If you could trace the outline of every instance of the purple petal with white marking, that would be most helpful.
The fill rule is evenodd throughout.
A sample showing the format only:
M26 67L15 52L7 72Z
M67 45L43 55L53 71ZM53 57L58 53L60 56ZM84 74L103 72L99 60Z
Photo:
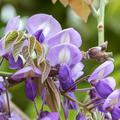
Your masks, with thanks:
M105 101L103 106L105 110L108 108L112 108L113 109L115 107L119 107L120 105L120 90L116 90L114 91L109 95Z
M27 23L26 27L27 31L31 34L35 34L37 31L42 29L43 31L43 33L46 39L50 38L52 36L58 32L61 31L61 27L58 21L50 15L44 14L38 14L31 16L27 21Z
M52 47L59 44L64 43L70 43L78 47L80 47L82 43L81 37L79 33L74 29L72 28L67 28L69 29L65 29L56 34L55 33L55 37L54 35L53 37L49 39L47 43L49 47Z
M113 86L112 88L111 87L112 82L114 86L115 81L113 81L115 80L110 78L110 80L108 77L107 79L103 79L97 82L95 85L96 90L99 95L103 98L107 98L107 96L111 94L113 92L113 88L112 90ZM110 82L111 82L111 83L110 84Z
M47 58L48 62L49 60L50 65L54 66L58 64L64 64L73 65L81 61L82 59L82 54L78 48L74 45L66 43L58 45L57 45L51 48L48 53Z
M16 30L20 29L19 28L20 22L20 17L18 16L16 17L15 17L8 21L7 25L5 29L5 34L6 34L11 31Z
M5 110L5 102L4 95L0 95L0 112L4 112Z
M107 61L105 62L99 66L99 67L95 69L91 76L89 77L88 81L91 82L93 80L102 79L106 77L111 73L112 73L114 69L114 65L112 61Z
M26 95L29 100L34 101L35 98L37 94L36 86L34 82L33 83L32 78L31 80L30 78L26 80L25 83L25 87Z

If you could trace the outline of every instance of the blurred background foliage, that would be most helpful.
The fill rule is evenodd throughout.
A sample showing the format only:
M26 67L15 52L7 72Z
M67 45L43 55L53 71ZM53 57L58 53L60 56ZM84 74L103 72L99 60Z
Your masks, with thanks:
M25 20L30 16L37 13L45 13L53 15L60 23L61 24L63 29L67 27L73 27L80 32L82 38L83 44L81 48L81 49L85 51L91 47L96 46L97 44L97 23L95 19L92 15L90 15L87 23L84 23L80 17L76 15L77 14L68 7L64 9L63 5L58 1L54 6L51 1L52 0L0 0L0 37L4 36L3 35L4 28L8 20L13 17L17 15L20 15L22 19L22 23L21 27L25 24ZM114 76L117 82L117 87L120 88L120 77L119 79L120 73L120 0L111 0L109 4L108 4L106 8L105 19L105 40L109 41L108 47L108 51L112 51L114 56L115 62L115 69L112 75ZM23 111L29 115L32 119L33 120L35 115L34 109L32 104L26 99L24 91L24 83L21 84L9 90L12 92L12 99ZM84 61L85 66L84 71L85 71L85 75L89 74L100 64L93 61L89 60L91 61ZM78 99L83 98L84 94L77 94ZM6 64L4 64L2 68L3 71L7 69L8 69ZM71 117L70 115L70 120L74 120L74 113L73 111ZM41 102L38 97L37 99L38 103L38 107L40 108L40 104ZM86 83L84 83L79 86L81 87L87 87ZM96 7L99 0L95 0Z

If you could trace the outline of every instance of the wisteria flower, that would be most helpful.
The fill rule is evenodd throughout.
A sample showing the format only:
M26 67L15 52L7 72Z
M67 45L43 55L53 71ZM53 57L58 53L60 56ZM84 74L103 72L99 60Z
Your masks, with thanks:
M119 120L120 118L120 90L116 90L114 91L108 96L103 105L104 109L110 112L112 116L112 119L115 120Z
M28 32L29 33L35 36L37 40L41 43L46 42L47 38L48 39L55 34L60 31L61 31L61 27L58 21L50 15L44 14L38 14L31 16L27 21L26 28Z
M113 62L111 61L107 61L105 62L96 69L89 78L88 80L96 89L96 90L101 97L106 98L114 89L116 85L114 78L110 77L107 76L113 71L114 67Z
M26 79L25 82L25 87L26 95L30 100L34 101L35 98L37 94L37 91L35 83L33 82L34 78L36 78L40 77L41 73L39 69L37 68L32 68L31 66L27 66L29 67L26 67L18 71L11 76L12 80L16 81L20 81L24 79Z

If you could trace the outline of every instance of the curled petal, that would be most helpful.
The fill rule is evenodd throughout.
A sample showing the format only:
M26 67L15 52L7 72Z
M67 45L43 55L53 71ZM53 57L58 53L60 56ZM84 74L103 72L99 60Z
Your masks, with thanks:
M62 65L60 68L58 78L60 83L60 87L64 90L66 90L74 84L74 81L72 79L70 69L67 65ZM75 88L76 87L72 88L75 89Z
M28 78L33 77L40 77L40 72L38 68L32 68L31 66L27 66L29 67L26 67L22 69L21 69L11 76L12 79L18 81L24 78L27 78L30 77Z
M75 46L71 44L65 43L63 44L57 45L51 48L48 53L47 58L48 62L49 60L50 65L54 66L58 64L64 64L73 65L81 61L82 57L82 55L79 49Z
M5 29L5 34L6 34L11 31L16 30L20 29L19 28L20 22L20 17L18 16L16 17L15 17L8 21L7 25Z
M88 81L91 82L93 81L91 80L96 80L105 78L106 77L111 73L112 73L113 69L114 69L114 65L112 61L107 61L102 64L97 68L95 70L89 78Z
M64 43L70 43L78 47L80 47L82 43L81 37L79 33L75 30L73 28L69 28L64 30L63 30L56 34L55 33L55 37L54 35L53 37L49 39L47 43L49 47L52 47L59 44Z
M9 63L9 68L12 69L18 69L23 67L23 62L20 56L19 56L17 61L15 63L15 60L12 54L10 55L6 55L6 57Z
M37 94L36 86L32 80L33 79L27 79L25 83L25 89L27 98L31 100L31 101L35 101L34 100Z
M74 81L84 74L85 73L81 70L84 68L84 65L80 62L78 63L73 67L72 67L71 71L72 75L72 78Z
M105 110L111 108L109 109L113 108L112 109L115 107L119 107L120 105L120 90L116 90L114 91L108 96L103 105L103 106Z
M34 15L27 20L27 23L26 28L29 33L34 34L39 30L43 30L43 33L46 39L52 36L56 33L60 31L61 29L61 27L57 20L50 15L44 14L37 14L35 15Z
M111 111L112 120L119 120L120 118L120 108L117 107L115 108Z
M97 93L103 98L107 98L107 96L111 94L113 92L113 88L112 90L111 85L110 87L108 83L107 85L107 81L106 83L104 79L102 80L101 80L98 82L97 83L95 86Z

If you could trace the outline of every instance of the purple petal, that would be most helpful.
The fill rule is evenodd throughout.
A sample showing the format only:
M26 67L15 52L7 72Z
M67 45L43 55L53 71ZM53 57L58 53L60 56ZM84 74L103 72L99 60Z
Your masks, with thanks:
M12 18L14 19L9 20L5 29L5 34L6 34L11 31L16 30L20 29L19 28L20 22L20 17L18 16L16 17Z
M33 83L32 79L27 79L25 83L25 89L27 98L31 100L31 101L35 101L34 100L37 94L36 85Z
M5 100L3 95L0 95L0 112L4 112L5 110Z
M12 79L18 81L24 78L27 78L30 77L28 78L33 77L40 77L40 73L41 74L38 68L32 68L31 66L27 66L29 67L26 67L22 69L21 69L15 73L11 76Z
M12 69L19 69L23 67L23 62L20 56L19 55L18 59L16 63L15 60L12 54L7 56L7 60L9 61L9 68Z
M72 67L71 71L72 75L72 78L74 81L83 75L85 73L81 70L84 68L84 65L80 62L78 63L73 67Z
M59 113L57 112L53 112L43 111L45 112L41 112L41 113L38 120L54 120L52 119L56 120L59 120Z
M70 43L78 47L80 47L82 43L81 37L79 33L74 29L73 28L70 28L63 30L56 34L51 38L49 39L47 43L49 47L52 47L59 44L64 43Z
M114 69L114 65L112 61L107 61L102 64L97 68L95 70L89 78L88 81L91 82L93 80L101 79L107 77L111 72L112 74L112 72Z
M4 40L2 38L0 41L0 56L2 56L6 54L6 52L4 48Z
M105 110L109 108L110 108L114 109L112 108L120 106L120 90L116 90L114 91L109 95L105 101L104 105L103 106Z
M70 70L68 66L66 65L62 65L60 68L58 77L60 84L60 88L61 86L62 90L66 90L71 87L74 83L74 81L72 79ZM73 90L77 87L75 85L75 88L74 86L72 90Z
M58 64L64 64L73 65L81 61L82 57L82 54L79 49L75 46L71 44L65 43L63 44L57 45L51 48L48 53L47 58L47 59L52 66L54 66Z
M120 118L120 108L114 108L111 113L112 117L112 120L119 120Z
M61 31L61 27L57 20L50 15L44 14L38 14L34 15L28 19L26 27L27 31L32 34L35 34L37 31L42 29L43 31L43 33L46 39L47 39L55 34L60 31Z
M107 96L111 94L113 92L113 88L112 90L111 86L109 86L109 85L106 81L106 79L104 79L100 80L100 81L96 83L95 87L98 94L103 98L107 98Z
M85 116L81 113L80 113L76 116L76 120L86 120Z
M43 33L43 30L41 29L37 31L34 35L39 42L42 43L44 42L45 37Z

